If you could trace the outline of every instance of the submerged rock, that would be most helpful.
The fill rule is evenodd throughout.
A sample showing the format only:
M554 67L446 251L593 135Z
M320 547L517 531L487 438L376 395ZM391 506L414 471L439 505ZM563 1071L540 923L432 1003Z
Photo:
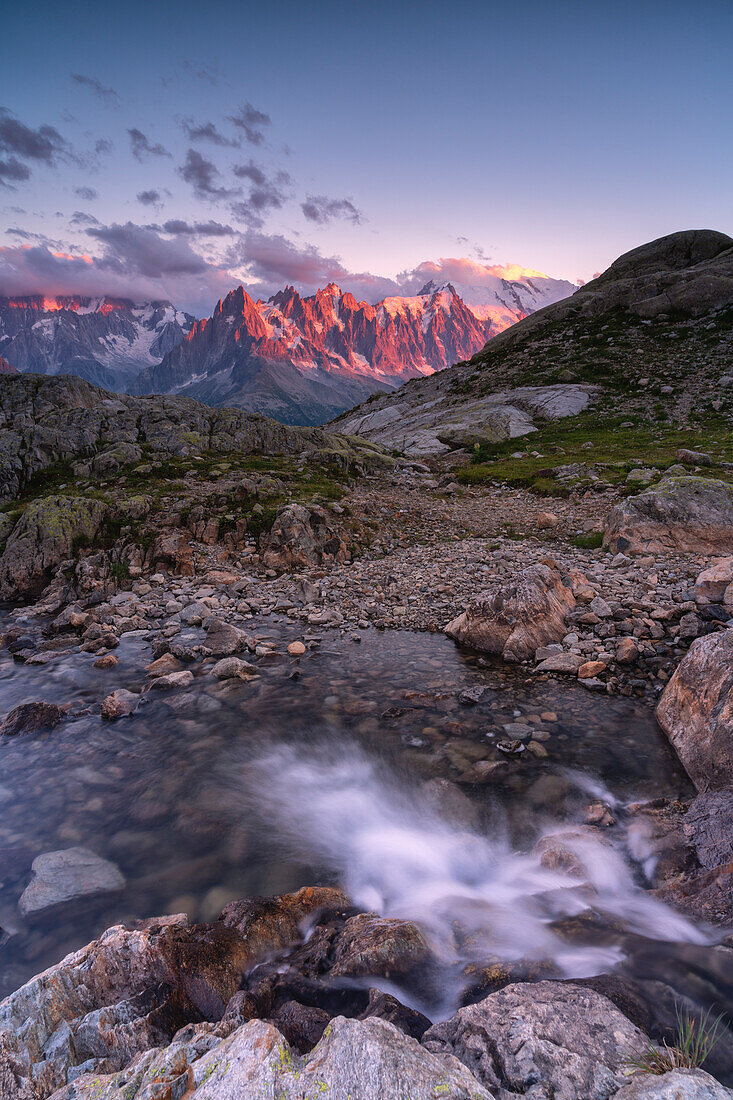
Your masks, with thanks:
M575 600L570 589L566 587L558 570L551 566L536 564L483 592L470 604L464 613L452 621L444 630L449 636L462 643L488 652L501 655L505 660L520 661L531 658L541 646L560 641L566 632L565 624L566 616L575 606Z
M733 628L695 640L665 688L657 708L657 720L671 742L688 774L699 790L716 790L733 785Z
M32 863L32 878L19 900L18 907L21 914L26 917L34 917L64 908L76 903L120 892L125 887L125 879L116 865L100 857L86 848L73 848L40 854Z
M20 704L11 710L0 723L0 736L14 736L19 734L30 733L52 728L59 723L65 714L64 709L55 704L38 701Z

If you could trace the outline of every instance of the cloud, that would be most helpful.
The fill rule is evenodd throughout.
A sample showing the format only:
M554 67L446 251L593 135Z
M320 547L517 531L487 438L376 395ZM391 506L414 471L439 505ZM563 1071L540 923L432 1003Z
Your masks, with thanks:
M179 219L173 219L165 222L162 228L166 233L177 236L227 237L234 235L235 231L231 226L222 224L214 221L198 222L191 224Z
M112 143L106 139L98 139L95 144L94 150L96 155L100 156L108 154L112 151L113 147Z
M301 210L307 219L318 224L327 224L335 219L344 219L350 221L354 224L361 224L365 220L361 211L348 199L331 199L323 195L313 196L309 195L305 202L301 203Z
M282 208L288 197L283 188L292 182L288 173L280 170L273 177L269 177L262 167L250 160L247 164L234 165L233 172L238 178L250 181L252 185L246 200L232 204L231 210L234 216L251 228L258 229L264 225L265 216L272 210Z
M265 142L264 128L271 124L270 116L254 107L251 103L245 102L239 109L235 115L228 116L228 120L244 132L247 141L254 145L261 145Z
M144 205L155 205L159 203L161 199L161 195L159 191L152 189L139 192L136 197L138 202Z
M208 141L220 147L239 147L239 141L228 138L217 130L216 125L211 121L200 124L194 124L191 119L186 119L181 122L181 125L191 141Z
M92 201L98 198L98 193L94 188L83 186L75 188L75 194L86 201Z
M92 90L97 97L109 103L114 103L119 101L119 96L115 89L109 87L105 87L95 78L83 74L75 73L70 74L71 80L81 86L87 87Z
M436 261L424 261L412 269L401 272L396 280L402 294L416 294L424 285L432 281L440 285L448 282L478 286L495 287L497 279L516 280L525 277L544 277L541 272L514 264L500 265L489 265L470 258L441 258Z
M75 211L70 220L70 224L77 226L80 225L98 225L99 223L98 219L94 216L84 211Z
M0 151L9 155L5 163L5 177L13 179L27 179L29 175L19 175L25 166L19 165L18 158L53 166L59 157L69 154L70 150L68 144L53 126L43 125L34 130L18 120L11 112L4 108L0 108Z
M160 143L151 144L145 134L137 128L133 128L127 130L130 140L131 150L133 155L138 161L143 162L147 157L151 156L170 157L171 155Z
M0 159L0 186L6 187L12 189L12 183L24 181L30 178L30 169L24 164L16 158L11 156L5 159Z
M243 179L247 179L259 186L265 184L267 177L265 171L251 159L247 164L234 165L233 170L236 177Z
M221 199L233 196L237 191L227 189L217 185L220 174L216 166L197 151L189 148L188 150L185 164L178 169L178 174L188 183L192 186L195 193L199 198L212 199Z
M218 86L223 81L223 76L217 65L196 65L189 60L184 60L182 66L183 70L197 79L204 81L214 86Z

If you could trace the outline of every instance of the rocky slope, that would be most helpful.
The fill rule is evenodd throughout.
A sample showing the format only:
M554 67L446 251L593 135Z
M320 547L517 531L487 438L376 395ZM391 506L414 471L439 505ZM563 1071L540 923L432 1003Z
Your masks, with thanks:
M124 391L141 370L158 362L181 341L195 319L166 302L135 303L126 299L31 295L0 298L0 353L16 370L44 374L72 374L113 390Z
M266 302L252 300L241 286L219 302L212 317L196 323L187 338L160 362L141 373L131 388L134 393L182 393L214 405L228 404L258 411L289 423L318 424L376 391L394 389L407 379L432 374L482 348L488 338L540 306L574 290L573 284L539 276L511 281L495 277L496 287L477 287L427 284L418 295L389 297L373 306L341 291L333 282L311 297L302 297L290 286Z
M648 420L690 424L703 412L729 418L733 415L733 240L725 234L701 230L671 234L620 257L606 272L570 297L542 309L495 337L471 359L439 375L409 382L394 394L377 396L335 421L336 430L359 435L411 453L439 455L457 446L526 435L547 419L578 414L591 401L598 416L626 414Z

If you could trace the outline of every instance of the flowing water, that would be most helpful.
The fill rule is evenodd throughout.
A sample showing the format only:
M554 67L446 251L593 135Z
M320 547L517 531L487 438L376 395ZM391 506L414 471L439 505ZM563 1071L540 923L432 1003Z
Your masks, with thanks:
M733 973L728 951L716 946L722 933L695 925L645 892L647 865L633 858L628 805L641 798L690 796L691 788L644 702L593 694L572 682L538 681L519 670L499 669L441 636L368 630L354 636L323 632L298 662L283 653L293 625L272 620L250 624L260 638L269 637L280 649L261 660L258 679L218 682L208 673L211 663L191 666L195 682L183 692L148 691L134 716L109 723L99 717L99 701L114 688L142 689L151 648L142 635L124 635L112 670L93 669L94 656L75 650L54 654L46 665L28 665L0 656L0 712L34 699L73 705L69 718L49 733L17 736L0 746L0 994L5 993L115 921L183 910L196 919L213 919L228 899L283 892L311 883L340 883L362 907L420 921L441 956L453 965L454 980L422 1003L434 1018L452 1010L458 1000L465 964L493 959L528 966L535 962L559 977L581 977L619 970L645 980L662 979L692 1003L731 1008ZM123 893L73 913L25 923L16 907L36 854L81 845L118 865L127 882ZM616 824L592 831L583 825L588 805L599 800L609 806ZM507 753L508 741L531 742L534 750ZM562 841L564 861L542 859Z

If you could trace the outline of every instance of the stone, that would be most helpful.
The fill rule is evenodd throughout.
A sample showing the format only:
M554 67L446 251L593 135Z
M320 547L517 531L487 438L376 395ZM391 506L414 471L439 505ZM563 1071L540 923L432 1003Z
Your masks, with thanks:
M151 682L150 689L159 689L170 690L186 688L193 682L194 678L193 672L189 670L184 670L176 672L172 672L156 678Z
M341 910L349 908L350 902L347 896L335 888L324 887L320 888L305 887L295 893L267 898L249 898L229 903L224 908L220 917L225 926L235 929L242 938L249 960L254 964L282 949L302 941L302 929L306 920L313 920L324 910Z
M677 450L675 457L677 462L682 464L696 466L709 466L713 465L713 459L710 454L681 448Z
M229 656L247 648L247 636L244 631L220 619L211 618L206 625L206 646L214 656Z
M657 707L657 720L669 739L688 774L699 790L719 790L733 785L733 628L695 640L666 686Z
M532 1096L533 1100L609 1100L627 1081L624 1061L630 1053L649 1041L607 998L594 991L569 982L541 981L534 983L512 983L479 1003L460 1009L453 1017L428 1029L422 1042L432 1053L452 1053L469 1068L480 1083L501 1097Z
M112 721L130 715L136 710L140 700L140 695L124 689L117 689L102 700L100 711L102 718Z
M709 1074L700 1069L678 1069L661 1075L638 1074L627 1084L614 1094L613 1100L732 1100L733 1092L723 1086Z
M118 658L113 654L106 654L93 662L93 667L104 670L115 667L118 662Z
M536 526L540 530L547 530L556 528L561 522L559 517L554 513L547 511L540 511L537 516Z
M292 656L300 656L304 655L306 651L306 647L302 641L297 641L297 640L290 643L287 647L288 653Z
M733 555L715 562L700 573L695 581L694 590L694 597L699 606L714 604L726 603L727 598L727 592L733 584ZM728 605L733 611L733 599Z
M569 652L561 652L544 659L540 664L536 666L536 671L543 672L576 673L585 662L583 657Z
M548 565L538 564L528 567L480 594L470 603L465 612L452 621L445 629L447 635L466 645L500 655L507 661L522 661L531 658L540 646L559 641L566 633L565 621L567 615L575 606L575 600L570 589L566 587L558 570Z
M211 669L211 673L216 679L223 680L238 678L242 679L246 679L250 678L258 673L257 666L235 657L227 657L217 661Z
M65 711L57 705L44 702L32 702L21 704L12 709L0 723L0 736L15 736L20 734L37 732L55 727L65 715Z
M265 567L281 571L294 571L330 562L342 562L346 560L347 552L344 533L334 522L327 510L317 505L288 504L278 511L271 529L262 539L262 559Z
M154 678L172 672L181 670L181 663L172 653L166 653L144 667L149 677Z
M591 601L589 605L590 611L601 619L612 617L612 610L608 603L601 596L596 596Z
M434 960L431 951L420 928L412 921L381 917L371 914L358 914L348 920L334 942L332 952L333 964L329 972L331 977L382 977L394 980L404 979L419 971L423 971Z
M724 554L733 552L733 485L710 477L666 477L655 486L620 502L613 508L605 522L604 546L614 552L620 551L638 554L674 551L704 554Z
M63 909L75 903L87 903L93 899L122 892L126 881L117 866L83 847L73 847L68 849L44 853L33 860L31 880L21 896L18 905L20 914L27 918L33 918Z
M577 675L579 679L587 679L596 677L606 669L606 665L603 661L597 660L591 660L584 663L578 668Z
M627 636L619 639L616 645L615 658L618 663L625 665L634 663L639 658L639 650L633 638Z
M700 864L709 870L733 864L733 791L729 790L700 793L689 805L685 813L682 824L682 831L694 848Z

